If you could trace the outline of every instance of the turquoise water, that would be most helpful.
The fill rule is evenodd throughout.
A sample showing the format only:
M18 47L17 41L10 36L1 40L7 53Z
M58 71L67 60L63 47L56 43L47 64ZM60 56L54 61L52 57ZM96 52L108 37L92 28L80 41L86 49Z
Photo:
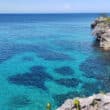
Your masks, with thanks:
M86 96L91 95L100 91L106 91L104 92L110 91L110 56L110 52L104 52L97 47L95 40L91 35L90 24L100 14L39 14L35 15L31 14L25 15L26 14L12 15L4 14L0 16L0 110L45 110L45 106L49 101L52 105L52 110L54 110L64 102L67 98L82 97Z

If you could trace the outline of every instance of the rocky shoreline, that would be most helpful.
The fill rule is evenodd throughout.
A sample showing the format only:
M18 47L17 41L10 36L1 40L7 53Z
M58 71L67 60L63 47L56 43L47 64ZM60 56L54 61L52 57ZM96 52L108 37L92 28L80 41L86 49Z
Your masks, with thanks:
M71 99L67 99L62 106L57 109L58 110L110 110L110 93L104 94L105 93L101 93L99 94L95 94L92 96L85 98L79 98ZM75 102L75 100L77 105L76 107Z
M98 18L91 24L91 27L93 31L92 33L94 37L95 35L96 39L97 40L99 41L99 47L103 48L105 50L109 50L110 48L110 17L104 16L106 17L102 16Z

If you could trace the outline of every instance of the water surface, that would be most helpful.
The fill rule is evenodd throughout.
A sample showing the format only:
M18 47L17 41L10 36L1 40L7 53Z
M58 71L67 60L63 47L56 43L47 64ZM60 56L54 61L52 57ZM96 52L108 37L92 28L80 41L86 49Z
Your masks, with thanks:
M110 52L103 52L98 48L96 47L94 39L91 35L90 24L100 14L1 14L0 17L0 110L45 110L45 105L49 102L52 104L53 110L59 106L68 98L73 98L77 96L82 96L80 97L91 95L100 91L110 91L110 56Z

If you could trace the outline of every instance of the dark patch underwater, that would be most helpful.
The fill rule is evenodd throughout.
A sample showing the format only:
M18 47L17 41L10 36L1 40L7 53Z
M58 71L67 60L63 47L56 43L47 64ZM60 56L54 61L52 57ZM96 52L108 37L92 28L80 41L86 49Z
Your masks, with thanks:
M72 59L69 55L62 53L51 50L52 49L47 47L49 46L46 47L46 45L42 46L44 45L40 46L42 45L36 45L22 44L15 44L11 43L13 44L7 43L3 43L5 44L1 44L0 49L0 63L7 60L11 58L17 54L20 54L26 52L32 52L36 53L37 56L43 58L45 60L62 60L60 61L64 60L62 61L67 60L72 60Z
M80 70L84 72L85 74L84 75L89 78L93 78L91 77L98 79L102 79L108 75L106 74L110 74L110 73L107 68L107 64L108 65L108 67L110 62L105 60L100 56L96 56L98 57L89 58L84 62L80 65Z
M32 57L26 56L21 59L24 61L29 61L29 62L34 60Z
M97 82L95 85L93 84L91 84L91 86L92 88L92 85L94 85L94 89L94 90L98 91L102 91L100 90L108 92L110 89L110 73L109 69L110 65L110 58L106 57L110 54L107 52L106 54L106 52L101 55L103 56L94 56L93 58L89 58L84 62L80 65L80 70L84 72L84 76L86 76L88 78L94 78ZM90 89L88 89L88 93L90 93ZM98 90L95 89L95 86L97 86L97 88ZM93 93L96 91L91 92ZM85 90L86 92L86 89Z
M71 67L67 66L62 66L64 67L56 68L54 70L55 72L60 74L63 75L68 75L66 76L70 75L73 75L74 73L74 71Z
M63 79L55 80L56 82L57 83L64 86L69 87L74 87L79 86L77 85L81 82L77 79L73 78L69 79L71 78L65 79L67 78L61 78Z
M17 95L19 96L15 96L11 97L8 103L8 106L13 109L20 108L28 106L32 103L28 96L22 95Z
M70 99L72 99L77 96L78 97L80 97L82 95L76 91L72 92L69 92L65 94L54 95L53 98L55 102L58 107L62 105L63 104L65 100Z
M47 88L45 86L45 81L48 80L52 80L53 78L46 72L44 67L40 66L35 66L31 68L31 72L20 74L15 75L11 76L10 75L7 79L9 83L13 83L13 84L26 86L35 87L45 90L47 90Z

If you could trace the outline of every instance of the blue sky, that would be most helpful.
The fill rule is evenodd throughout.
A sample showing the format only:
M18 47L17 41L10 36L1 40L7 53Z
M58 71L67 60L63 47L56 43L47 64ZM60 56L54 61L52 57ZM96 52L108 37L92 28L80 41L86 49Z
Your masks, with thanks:
M110 12L110 0L0 0L0 13L65 13L69 12L69 13L73 12L71 13L78 12Z

